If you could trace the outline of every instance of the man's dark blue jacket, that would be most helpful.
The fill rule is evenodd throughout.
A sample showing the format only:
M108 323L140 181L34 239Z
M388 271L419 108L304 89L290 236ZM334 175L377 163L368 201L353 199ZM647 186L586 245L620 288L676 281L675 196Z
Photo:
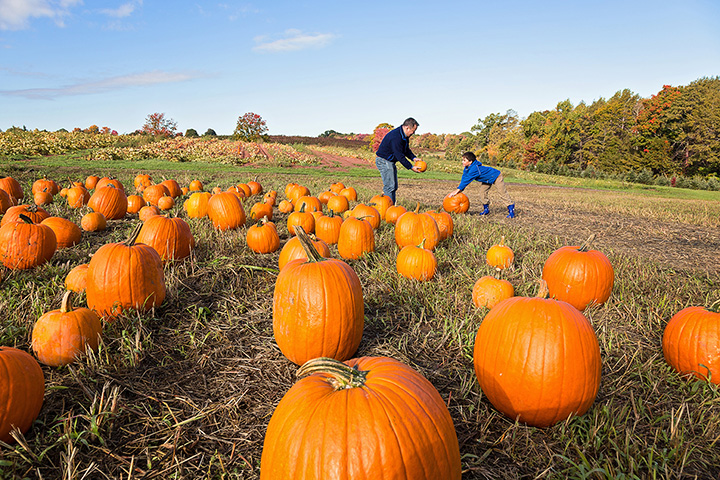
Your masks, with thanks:
M409 147L409 138L405 135L401 126L389 131L382 140L376 154L377 156L392 162L399 162L407 169L411 169L413 165L408 160L414 160L415 156Z

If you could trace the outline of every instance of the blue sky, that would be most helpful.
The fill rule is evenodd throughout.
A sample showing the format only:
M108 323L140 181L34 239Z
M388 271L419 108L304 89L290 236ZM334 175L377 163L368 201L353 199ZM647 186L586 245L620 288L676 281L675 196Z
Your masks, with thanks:
M686 85L699 78L720 75L720 4L717 0L503 1L320 1L208 2L131 0L103 1L62 0L0 0L0 130L15 126L52 130L96 125L127 133L140 128L149 114L160 111L177 122L178 131L214 129L219 134L231 134L240 115L255 111L266 120L270 134L315 136L330 129L345 133L369 133L382 121L396 125L410 115L420 122L418 133L462 133L490 114L514 109L521 117L554 107L562 100L591 103L626 88L646 98L666 85Z

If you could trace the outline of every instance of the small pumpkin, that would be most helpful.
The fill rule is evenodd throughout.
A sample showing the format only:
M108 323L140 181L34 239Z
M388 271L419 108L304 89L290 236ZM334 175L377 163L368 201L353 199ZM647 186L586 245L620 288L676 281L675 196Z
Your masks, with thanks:
M364 357L343 363L324 358L312 359L297 371L298 380L282 398L270 419L264 441L260 467L260 480L291 479L368 479L461 480L461 461L458 441L453 422L445 402L431 383L415 370L396 360L385 357Z
M349 202L346 196L340 195L334 195L328 199L327 205L329 210L333 211L334 213L341 214L349 210Z
M147 204L157 206L158 201L165 196L169 196L170 192L166 186L162 184L156 184L148 186L142 191L142 195Z
M189 191L194 192L202 192L204 188L203 183L199 180L195 179L190 182L189 187Z
M408 245L402 248L398 254L396 260L396 268L399 274L405 277L421 281L429 281L434 277L437 267L437 261L435 256L432 251L424 248L424 239L419 246Z
M260 221L249 227L246 234L246 241L249 248L255 252L263 254L275 252L280 246L280 239L276 229L275 224L268 220L267 216L263 216Z
M690 374L695 377L715 384L720 385L720 313L717 308L720 302L717 302L709 308L693 306L682 309L673 316L665 327L662 339L662 346L664 357L668 364L681 374Z
M370 205L377 209L382 219L384 220L387 209L394 205L392 199L388 196L383 194L379 194L374 196L370 200Z
M365 219L370 223L374 230L376 230L379 228L381 221L381 215L375 207L368 205L360 203L355 206L352 211L352 215L357 218Z
M259 195L263 193L263 188L261 184L257 181L257 177L256 177L251 181L247 182L247 184L250 189L251 195Z
M254 220L259 220L265 217L270 221L272 221L273 215L273 207L271 204L263 202L257 202L251 207L250 214L250 218Z
M162 214L160 210L157 206L153 205L147 205L142 207L138 213L139 220L143 222L147 221L147 220L153 216Z
M358 196L356 190L352 187L347 187L343 189L342 189L339 194L340 195L347 197L349 201L357 201Z
M401 205L393 205L386 210L384 219L387 223L391 224L395 224L398 218L407 211L405 207Z
M342 190L345 189L345 185L341 182L336 182L332 184L331 183L330 190L333 192L337 195L339 195Z
M75 361L78 355L86 353L86 348L97 351L102 331L100 319L95 312L86 308L72 308L72 290L67 290L63 297L61 308L47 312L40 317L35 324L32 333L32 348L36 356L41 363L55 367L69 364Z
M432 216L436 223L438 227L440 235L440 241L444 240L451 237L453 233L454 229L454 222L451 215L441 209L435 211L431 211L425 212L429 215Z
M296 212L302 210L306 212L311 212L322 211L322 204L318 198L310 195L306 195L297 199L294 203L294 208Z
M71 290L77 293L81 293L86 290L87 282L87 274L88 264L84 263L73 268L66 277L64 282L66 290Z
M212 194L208 192L196 192L191 194L189 198L183 203L183 207L189 218L201 218L207 216L207 209L209 200L212 196Z
M100 179L100 177L96 175L89 175L86 179L84 183L85 188L89 190L91 190L95 188L97 184Z
M81 217L81 227L84 231L91 232L102 231L107 228L107 221L105 217L102 213L96 212L89 212Z
M293 260L282 268L276 280L273 301L273 330L276 342L282 353L291 361L299 365L313 358L324 357L346 360L356 351L361 341L364 324L364 303L360 279L352 268L342 260L322 257L317 251L302 227L297 226L297 235L306 254L306 259Z
M444 197L442 206L445 211L451 213L458 213L456 214L466 213L468 210L470 205L469 198L463 192L459 192L459 193L451 197Z
M282 213L289 213L293 212L294 208L293 204L289 201L287 200L283 200L279 202L278 206L278 210Z
M53 203L53 194L46 190L41 191L33 193L33 202L37 205L48 205Z
M328 201L331 197L336 196L336 194L330 190L326 190L319 194L318 197L319 201L324 205L327 205Z
M112 186L120 190L124 193L125 192L124 185L117 179L113 177L103 177L98 180L95 187L95 190L98 190L106 186Z
M510 267L514 261L514 253L512 249L504 244L505 237L501 235L501 239L499 243L494 245L489 248L486 254L486 263L497 270L501 270Z
M427 169L427 164L425 161L421 160L416 160L413 165L417 168L419 172L425 172Z
M182 190L180 186L176 180L172 179L167 179L159 183L164 186L168 189L169 194L173 199L179 197L183 195Z
M509 281L502 279L498 279L490 275L479 278L475 283L472 290L472 300L474 305L479 308L482 307L492 308L501 301L514 296L514 287Z
M152 177L148 174L137 174L134 179L134 186L137 192L143 192L145 188L146 188L152 185Z
M565 302L547 298L547 287L543 282L537 298L513 297L502 301L493 307L482 321L476 335L473 355L475 371L483 393L497 410L510 418L537 427L547 427L574 415L583 415L594 402L600 385L601 359L598 341L592 326L579 310Z
M305 212L303 207L301 210L292 212L288 217L287 222L287 228L290 235L295 235L295 227L300 226L307 232L310 233L314 232L315 226L315 217L309 212Z
M590 248L595 237L593 233L582 246L565 246L554 251L546 261L543 267L542 278L547 282L551 297L565 301L582 311L592 304L602 305L609 299L614 283L614 270L610 261L602 252Z
M0 346L0 383L3 387L0 391L0 441L11 444L14 440L10 433L14 427L24 433L28 431L39 414L44 400L45 386L43 371L37 361L29 353L13 347Z
M158 201L157 207L162 211L167 211L173 208L175 204L174 198L171 196L163 196L165 197L161 197Z
M91 197L90 193L85 187L79 186L75 186L67 190L66 198L69 208L80 208L88 204Z
M130 195L127 197L128 203L127 212L133 214L139 213L140 209L146 205L145 200L139 195Z

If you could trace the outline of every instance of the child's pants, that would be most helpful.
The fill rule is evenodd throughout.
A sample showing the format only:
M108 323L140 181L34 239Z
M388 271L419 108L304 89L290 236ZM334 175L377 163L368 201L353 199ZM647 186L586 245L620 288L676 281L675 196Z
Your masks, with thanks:
M480 192L480 197L483 205L489 204L489 193L490 187L494 185L496 188L497 192L504 203L506 207L514 204L507 191L506 187L504 183L504 178L501 172L493 184L481 183Z

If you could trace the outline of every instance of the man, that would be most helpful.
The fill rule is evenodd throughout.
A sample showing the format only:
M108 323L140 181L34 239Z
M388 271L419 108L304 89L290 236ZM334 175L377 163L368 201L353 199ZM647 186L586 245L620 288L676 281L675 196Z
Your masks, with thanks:
M415 132L420 124L413 118L407 118L400 127L394 129L387 133L381 142L376 153L376 166L380 172L383 183L383 193L391 198L394 205L396 200L396 192L398 188L397 170L396 163L399 162L407 169L419 173L421 171L419 167L413 165L411 162L419 160L409 148L409 139Z

